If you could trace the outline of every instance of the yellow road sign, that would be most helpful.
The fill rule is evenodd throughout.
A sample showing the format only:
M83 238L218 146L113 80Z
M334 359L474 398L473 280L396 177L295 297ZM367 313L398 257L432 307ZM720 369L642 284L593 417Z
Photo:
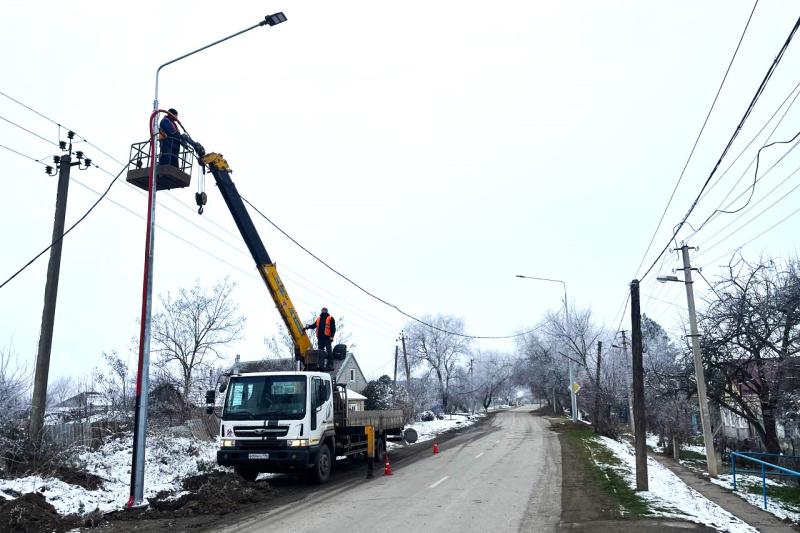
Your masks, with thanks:
M577 394L581 388L580 384L576 383L572 383L572 392L575 394Z

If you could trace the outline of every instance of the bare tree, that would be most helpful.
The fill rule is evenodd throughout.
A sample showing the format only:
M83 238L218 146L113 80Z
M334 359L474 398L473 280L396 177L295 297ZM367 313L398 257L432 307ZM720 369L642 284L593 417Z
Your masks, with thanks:
M0 348L0 472L7 470L16 462L20 461L21 457L27 453L22 421L27 418L30 405L32 378L32 372L25 364L20 363L10 343L8 347Z
M763 259L753 264L735 255L729 263L726 274L714 286L715 297L710 300L701 320L704 335L701 341L710 384L709 395L716 402L736 414L748 420L769 452L780 452L777 430L777 419L782 415L781 407L791 395L786 385L789 378L797 373L797 354L800 349L800 268L796 259L782 265Z
M208 366L211 361L222 358L220 351L225 345L239 339L246 319L238 313L238 306L231 297L235 284L226 277L209 291L197 284L188 289L182 287L174 298L169 294L160 298L162 310L153 317L152 340L158 357L156 364L166 377L179 387L184 400L188 401L192 391L192 384L196 370Z
M470 340L463 336L464 324L462 319L446 315L438 315L434 317L428 316L424 317L422 321L432 324L434 328L415 322L411 322L404 328L407 338L407 348L411 357L427 366L429 373L436 377L442 409L446 411L449 407L451 382L456 375L456 370L461 358L469 353Z

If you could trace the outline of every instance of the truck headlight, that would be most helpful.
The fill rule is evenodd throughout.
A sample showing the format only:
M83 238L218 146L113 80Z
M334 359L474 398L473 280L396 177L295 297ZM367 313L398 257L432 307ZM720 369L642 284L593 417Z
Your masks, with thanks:
M307 447L309 443L308 439L293 439L287 441L287 445L290 447Z
M221 444L222 447L234 447L235 445L235 440L231 439L222 439Z

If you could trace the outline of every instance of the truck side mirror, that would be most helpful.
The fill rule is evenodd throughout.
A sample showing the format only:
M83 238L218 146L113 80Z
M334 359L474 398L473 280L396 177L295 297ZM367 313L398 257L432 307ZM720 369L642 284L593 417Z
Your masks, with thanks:
M212 406L207 406L206 409L206 413L209 414L209 415L214 413L214 407Z
M215 402L215 391L212 389L206 391L206 403L208 404L212 404L212 406Z

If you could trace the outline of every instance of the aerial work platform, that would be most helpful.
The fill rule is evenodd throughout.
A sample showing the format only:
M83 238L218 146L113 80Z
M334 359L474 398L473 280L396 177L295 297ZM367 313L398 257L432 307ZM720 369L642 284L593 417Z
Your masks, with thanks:
M194 161L194 154L181 144L178 154L178 166L160 163L156 166L158 174L156 184L157 191L188 187L191 182L191 174ZM139 188L147 191L150 168L150 143L145 141L132 144L129 160L130 164L126 179L126 181Z

